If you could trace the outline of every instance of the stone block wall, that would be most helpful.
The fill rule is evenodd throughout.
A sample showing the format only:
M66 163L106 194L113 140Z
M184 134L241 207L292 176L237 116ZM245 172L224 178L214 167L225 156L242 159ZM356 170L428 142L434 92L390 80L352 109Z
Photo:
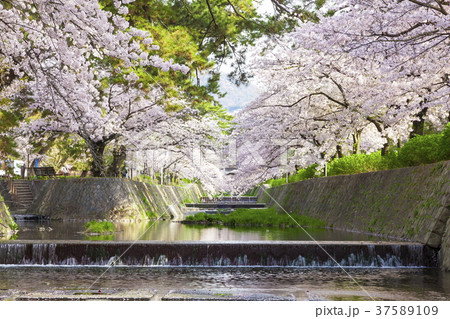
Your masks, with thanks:
M31 186L36 199L26 213L41 215L56 219L82 219L89 220L96 219L119 220L142 220L159 217L182 217L181 209L185 201L196 201L203 194L200 186L195 184L184 187L166 186L156 185L117 178L78 178L76 179L60 179L40 181Z

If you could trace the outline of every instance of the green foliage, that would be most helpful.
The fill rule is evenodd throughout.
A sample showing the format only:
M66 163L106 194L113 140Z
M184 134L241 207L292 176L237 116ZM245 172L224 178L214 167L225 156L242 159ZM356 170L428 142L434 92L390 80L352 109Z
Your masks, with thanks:
M279 186L286 184L286 178L282 177L284 178L275 179L271 179L265 182L265 183L270 185L270 187L274 187Z
M432 135L417 136L409 140L398 152L398 161L399 165L406 167L407 166L414 166L433 163L443 160L441 152L442 134L430 134Z
M240 42L241 29L233 30L236 26L232 24L236 19L234 15L225 10L213 7L213 11L220 11L221 18L217 17L216 24L209 24L211 18L205 1L161 0L138 0L128 5L129 11L127 18L133 27L151 32L154 44L160 46L158 51L148 51L149 55L156 54L165 60L172 60L176 63L188 66L191 71L187 74L171 71L165 72L153 67L142 68L132 70L140 77L140 83L145 89L154 85L164 88L165 96L161 102L168 113L181 110L185 106L176 101L183 100L188 101L192 106L200 111L200 115L212 114L218 118L223 128L227 128L232 118L217 101L215 96L223 96L219 89L220 73L214 71L215 63L211 58L217 53L230 55L229 48L224 44L223 37L227 37L227 40ZM101 1L105 10L116 12L111 0ZM217 34L222 35L222 42L216 43L214 38ZM210 0L226 5L227 0ZM219 32L216 28L230 28L230 30ZM205 76L209 72L208 80L204 82ZM239 0L238 2L249 2L249 0ZM202 74L202 81L199 80Z
M317 169L318 168L318 164L314 164L307 167L308 168L301 169L295 174L289 177L289 182L295 182L309 179L320 176L321 172L320 174Z
M213 214L199 213L187 217L186 221L197 223L222 224L232 226L240 225L253 226L288 226L295 227L299 226L324 227L326 223L323 221L309 217L295 214L291 214L292 218L284 213L278 213L274 207L262 209L248 209L240 208L226 215L224 214Z
M328 164L328 175L331 176L349 174L355 174L367 172L383 170L391 168L389 159L381 155L381 151L369 154L355 154L341 158L333 160Z
M448 123L445 130L442 133L441 146L441 159L444 160L450 160L450 123Z
M309 179L316 177L320 177L321 173L317 171L318 165L319 164L314 164L305 168L298 170L296 174L291 175L288 179L289 183L296 182ZM269 184L272 187L279 186L283 185L287 183L287 181L286 177L281 177L283 178L275 179L271 179L265 182L265 184Z
M375 153L367 154L355 154L331 161L328 165L328 174L331 176L335 175L352 174L406 167L428 164L446 160L450 160L450 124L448 124L444 132L414 137L410 139L404 146L398 149L392 149L387 155L382 156L380 151Z
M13 221L11 221L8 225L11 230L15 231L19 230L19 226Z
M13 138L8 135L8 130L12 128L17 125L20 117L17 113L5 111L0 109L0 159L7 159L11 157L17 157L18 155L17 151L15 150L16 144ZM2 104L0 100L0 106Z
M227 0L196 0L192 1L178 0L163 1L159 0L138 0L129 5L131 21L139 27L145 22L153 28L145 28L151 31L155 39L155 43L161 46L162 50L170 53L176 62L188 64L197 72L205 70L211 70L214 63L210 63L210 59L220 62L229 57L234 58L236 64L242 65L243 54L237 48L243 48L252 42L260 31L254 20L258 16L251 0L235 0L231 2ZM217 78L208 83L207 90L213 90L217 88ZM174 41L167 41L167 37L179 31L178 36L173 35ZM218 74L213 72L214 77ZM193 75L197 77L198 73Z
M101 234L117 232L115 226L112 222L106 221L99 222L95 220L89 222L84 225L83 226L85 230L85 233L96 233Z
M65 134L55 139L49 149L46 153L47 157L44 164L55 167L57 171L65 164L70 164L74 170L89 170L92 160L85 142L82 138L74 135Z
M355 154L332 160L327 165L328 176L355 174L413 166L428 164L446 160L450 160L450 122L441 133L412 137L401 149L393 148L387 155L382 156L380 151L369 154ZM289 182L296 182L316 177L323 176L317 169L318 165L312 165L308 167L300 170L295 174L289 177ZM272 187L286 184L286 178L272 179L264 182Z
M180 181L180 185L183 186L183 184L196 184L194 183L200 184L200 181L197 179L191 179L185 178L181 178Z
M272 17L260 15L256 7L261 4L251 0L145 0L137 0L127 5L129 12L127 18L132 26L150 31L156 45L161 47L156 53L164 59L189 66L191 70L187 75L176 72L162 72L152 68L142 69L138 74L142 80L144 87L156 83L165 89L169 97L165 102L175 101L170 96L181 97L191 102L193 106L202 112L213 114L224 120L222 124L225 129L231 119L219 104L214 96L224 96L219 87L220 74L219 67L226 60L231 61L232 70L228 77L237 84L247 83L248 79L245 66L247 50L256 40L264 35L279 35L293 29L301 21L318 21L317 15L307 10L308 6L289 0L278 4ZM104 9L117 13L112 0L101 0ZM325 0L317 0L312 10L316 10L324 5ZM176 110L183 106L174 104L167 106L167 110Z

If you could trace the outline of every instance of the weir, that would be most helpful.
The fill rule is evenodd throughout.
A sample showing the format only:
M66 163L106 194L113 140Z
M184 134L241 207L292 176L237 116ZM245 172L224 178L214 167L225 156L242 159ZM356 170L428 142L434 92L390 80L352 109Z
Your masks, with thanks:
M347 267L437 267L437 253L434 249L418 243L392 242L319 242L320 246L313 242L288 242L284 241L264 242L180 242L142 241L135 243L131 242L81 241L42 241L38 243L31 241L0 242L0 265L101 265L152 266L280 266L307 267L337 267L335 260L342 266Z
M236 197L232 196L224 196L222 197L212 197L214 198L202 197L200 199L201 203L187 203L185 204L187 208L193 208L204 209L206 208L223 209L252 208L266 208L266 203L257 203L257 197L255 196Z

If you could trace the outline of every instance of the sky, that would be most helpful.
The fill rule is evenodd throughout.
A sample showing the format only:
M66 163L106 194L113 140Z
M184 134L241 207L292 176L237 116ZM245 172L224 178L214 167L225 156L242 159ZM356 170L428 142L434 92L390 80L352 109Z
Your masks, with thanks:
M250 79L250 83L246 86L247 85L241 85L238 87L228 80L226 74L222 72L220 83L220 88L222 92L227 92L226 97L218 99L221 104L231 113L233 113L245 106L258 96L259 93L259 89L253 81L255 80Z
M228 109L230 113L234 113L245 106L257 97L260 92L260 90L257 86L254 79L250 79L248 86L243 85L237 86L230 82L227 77L227 73L231 70L228 66L224 66L221 71L222 71L220 83L219 82L221 91L227 93L225 97L218 99L223 106ZM262 5L258 8L258 12L262 14L267 13L273 13L273 7L270 0L262 0Z

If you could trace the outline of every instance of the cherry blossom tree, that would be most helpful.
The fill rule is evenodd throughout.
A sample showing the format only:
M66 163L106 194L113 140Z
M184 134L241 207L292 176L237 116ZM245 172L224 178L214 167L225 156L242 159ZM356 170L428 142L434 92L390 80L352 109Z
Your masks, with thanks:
M183 109L183 114L169 122L161 122L151 135L144 133L133 141L127 160L127 167L135 167L145 171L147 169L147 174L152 175L158 173L162 175L169 174L175 175L180 178L186 178L192 180L201 180L206 190L212 193L229 189L229 181L225 175L225 165L222 154L228 139L220 125L220 120L211 116L199 116L197 110L187 109Z
M448 54L449 35L448 1L405 1L395 2L352 0L338 3L339 7L331 5L326 8L328 13L331 8L337 12L332 16L320 16L320 23L305 23L256 58L253 66L254 72L265 92L239 114L237 134L252 145L242 155L240 176L256 182L313 163L323 163L333 155L341 156L344 147L350 144L353 153L359 152L362 137L366 138L363 144L366 150L374 151L382 147L384 155L393 143L406 138L416 122L426 120L438 127L447 122L449 109ZM261 160L254 161L257 153ZM280 160L284 153L286 160Z
M376 63L368 64L347 56L335 56L314 50L304 49L297 42L297 34L293 35L272 51L257 59L254 64L256 76L267 90L238 116L241 137L246 141L251 141L251 145L260 145L260 150L252 150L262 157L264 163L261 167L264 176L268 174L277 175L295 170L299 166L309 165L315 162L324 162L350 144L352 153L359 153L362 134L371 128L379 129L375 146L366 143L365 147L375 149L388 144L388 140L398 139L400 135L389 131L389 127L405 125L405 117L393 107L394 99L398 104L408 96L396 86L394 91L389 89L394 85L385 86ZM384 92L391 95L391 100L381 103L375 93ZM284 154L289 154L289 161L279 159Z
M27 78L27 89L33 101L29 109L35 113L40 112L42 118L32 122L24 128L42 132L51 131L75 133L85 139L94 159L93 172L95 176L104 176L106 172L104 165L103 153L107 144L119 137L144 130L159 122L168 119L158 100L164 92L157 86L142 88L136 73L141 72L143 67L155 67L165 71L173 70L187 72L187 67L164 61L152 52L159 48L152 44L151 36L148 32L129 27L128 22L120 14L127 14L127 0L113 2L119 14L114 14L102 10L98 2L90 0L74 1L20 0L18 1L1 1L0 6L0 54L2 62L10 66L14 76L18 78Z
M351 56L378 61L382 66L382 70L390 74L386 81L393 81L409 79L409 91L415 93L418 97L415 103L409 103L409 107L416 116L416 123L426 120L438 126L449 120L450 96L450 58L448 52L448 48L450 44L450 2L443 0L424 0L386 1L349 0L339 2L339 6L333 7L337 12L334 16L323 18L318 26L310 25L306 33L313 31L322 35L322 41L315 40L304 44L308 46L325 48L337 52L348 52Z

